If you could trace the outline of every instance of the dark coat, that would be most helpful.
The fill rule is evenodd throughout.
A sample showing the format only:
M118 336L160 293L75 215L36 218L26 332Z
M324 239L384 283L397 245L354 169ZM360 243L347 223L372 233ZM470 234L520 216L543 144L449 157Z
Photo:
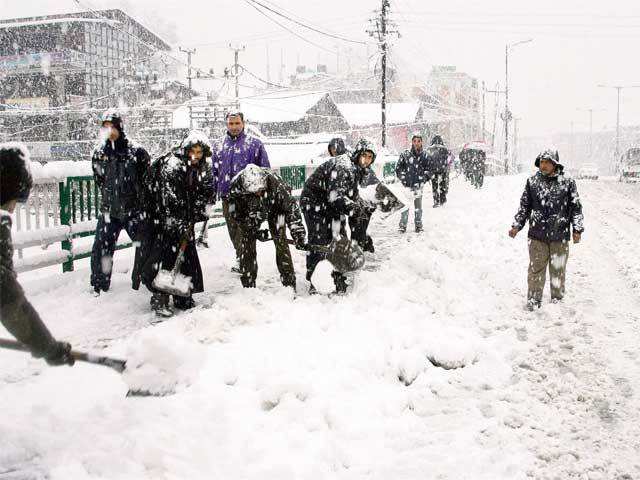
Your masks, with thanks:
M231 214L238 223L241 230L246 233L255 234L265 220L272 224L280 226L287 225L294 239L299 238L304 239L306 233L298 205L291 193L291 189L277 173L264 169L266 188L265 193L259 196L246 191L244 183L244 177L242 172L231 181L229 200Z
M300 202L303 208L318 207L334 218L338 218L342 215L351 216L358 207L359 201L358 187L367 171L354 164L347 153L330 159L318 167L315 171L306 181L302 190Z
M189 238L181 273L192 277L194 293L203 291L203 281L201 268L195 244L193 226L197 222L208 220L205 211L206 205L212 202L214 194L212 173L210 164L202 160L197 168L190 166L187 159L181 157L174 153L170 153L154 161L151 167L148 188L145 198L145 212L148 218L148 226L142 248L144 259L142 263L142 281L152 291L151 285L160 267L171 271L175 263L181 238L188 232Z
M439 145L432 145L426 150L427 164L427 169L430 174L442 174L447 172L449 168L449 161L450 151L443 145Z
M395 172L397 177L405 187L415 190L419 189L431 178L427 169L427 156L423 149L419 154L412 149L403 151L396 163Z
M13 248L11 238L11 218L7 212L0 212L0 320L4 327L19 341L29 346L36 355L43 356L55 346L55 341L37 312L26 298L23 290L17 280L13 265Z
M528 237L534 239L545 242L569 241L570 237L570 225L574 232L584 232L582 208L575 181L571 178L564 177L562 165L558 165L555 175L546 176L539 172L528 179L520 202L520 207L515 217L513 227L522 229L526 221L529 220L529 228Z
M146 183L150 159L146 150L131 143L123 133L114 143L108 140L101 146L94 150L92 157L92 166L96 183L100 189L102 196L101 211L121 220L139 213Z

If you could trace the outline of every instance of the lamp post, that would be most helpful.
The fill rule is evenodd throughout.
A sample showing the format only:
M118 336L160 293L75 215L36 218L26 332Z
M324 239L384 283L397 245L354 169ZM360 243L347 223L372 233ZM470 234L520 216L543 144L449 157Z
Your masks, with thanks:
M534 39L528 39L505 45L505 110L503 115L503 119L505 127L505 140L504 145L505 167L506 173L509 174L509 123L512 117L512 115L509 109L509 90L508 67L508 63L509 51L516 46L523 44L532 42Z
M640 85L613 86L609 85L598 85L599 88L612 88L617 90L617 109L616 132L616 143L615 147L614 160L616 163L620 161L620 104L621 90L629 88L640 88Z

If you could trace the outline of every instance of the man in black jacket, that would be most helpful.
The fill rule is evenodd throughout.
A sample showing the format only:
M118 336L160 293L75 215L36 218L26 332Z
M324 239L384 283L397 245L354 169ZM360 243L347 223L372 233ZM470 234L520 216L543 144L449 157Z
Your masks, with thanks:
M433 207L436 208L446 203L449 184L449 160L450 152L445 146L441 135L435 135L432 140L431 145L426 153L428 161L428 170L431 175L433 196L434 202Z
M32 305L26 298L23 290L17 280L13 265L13 248L11 238L11 216L18 202L26 202L32 186L32 178L30 174L28 152L24 145L13 143L0 145L0 322L15 338L30 348L34 357L43 358L51 365L74 365L70 344L55 340Z
M582 208L575 181L563 176L563 167L559 162L558 151L548 149L542 152L536 159L535 164L539 171L528 179L520 202L520 206L509 234L513 239L524 226L525 222L529 220L529 256L527 309L540 308L548 265L550 277L551 298L554 302L562 299L565 292L565 276L569 250L569 242L571 235L574 243L579 243L584 230ZM569 227L573 227L572 235Z
M374 144L364 139L358 142L352 155L344 154L332 158L318 167L312 175L305 181L300 200L300 206L306 221L309 244L328 245L334 240L346 235L346 222L350 217L361 216L370 216L376 207L373 203L362 200L359 195L359 187L367 171L375 159L376 153ZM318 263L327 256L314 250L307 255L307 272L306 277L309 282ZM346 293L347 285L345 275L335 270L332 275L338 293ZM315 293L315 288L311 284L309 293Z
M288 226L297 249L305 250L305 238L306 234L299 208L290 188L277 174L266 168L248 164L231 182L229 199L230 211L238 225L240 233L240 264L242 285L246 288L255 288L258 269L256 247L256 241L263 231L261 229L263 222L267 221L269 233L276 247L276 262L283 286L296 289L296 278L286 232Z
M169 295L159 291L153 287L153 282L160 268L171 271L177 259L179 247L183 239L187 239L184 261L180 269L180 273L191 278L192 288L190 293L198 293L204 290L202 271L195 243L194 232L194 224L208 219L206 213L207 205L214 201L214 185L211 165L206 161L212 154L211 146L205 134L198 131L191 131L178 148L153 162L150 172L150 179L145 204L151 227L145 240L145 257L141 273L142 281L153 294L151 300L151 306L158 316L169 317L174 314L169 304ZM191 308L195 305L192 297L173 296L173 307L183 310Z
M102 115L101 144L93 151L92 164L95 181L101 192L102 197L101 210L98 220L91 258L91 284L96 295L108 290L110 286L113 256L119 234L124 228L133 242L138 243L142 224L144 219L141 210L145 182L150 160L148 153L142 148L133 144L125 135L121 114L114 111L107 111ZM136 278L137 267L133 267L133 288L137 289L139 284ZM136 248L136 264L139 263L141 252Z
M415 231L420 233L423 229L422 220L422 192L424 184L429 180L429 173L427 169L427 158L423 149L422 135L418 133L414 133L411 140L412 146L410 150L405 150L400 156L396 164L395 171L396 175L404 187L410 189L414 198L414 217ZM399 231L404 234L407 228L409 213L406 209L401 215L399 226Z

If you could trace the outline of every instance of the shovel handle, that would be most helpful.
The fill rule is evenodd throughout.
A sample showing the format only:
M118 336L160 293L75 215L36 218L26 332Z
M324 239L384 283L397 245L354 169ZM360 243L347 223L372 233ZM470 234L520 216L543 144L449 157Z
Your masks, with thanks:
M126 361L109 357L96 355L84 352L72 350L70 353L75 360L78 361L105 366L113 369L119 373L122 373L126 367ZM0 348L2 348L16 351L31 352L31 349L23 343L13 340L0 338Z

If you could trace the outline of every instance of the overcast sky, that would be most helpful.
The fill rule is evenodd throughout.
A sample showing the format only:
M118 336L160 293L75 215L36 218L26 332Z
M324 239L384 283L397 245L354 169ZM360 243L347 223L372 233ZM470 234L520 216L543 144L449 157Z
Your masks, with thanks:
M534 1L484 0L471 7L469 0L450 0L438 3L416 0L390 0L392 16L402 36L395 44L393 61L406 78L424 78L433 65L454 65L493 88L498 80L504 88L504 44L532 38L533 42L513 48L510 57L510 98L514 115L521 118L521 132L525 135L537 135L569 130L570 122L574 120L576 130L587 130L589 115L585 109L594 108L594 131L615 127L616 91L598 88L597 84L640 85L640 0L538 0ZM334 71L339 57L341 68L346 68L349 52L359 52L364 59L368 47L320 35L294 26L282 19L283 23L317 46L313 46L294 36L260 14L245 0L183 0L179 1L137 0L0 0L0 17L9 18L84 10L121 7L174 46L182 45L197 49L193 64L206 69L212 66L217 73L234 61L228 42L246 46L240 57L242 63L259 76L266 78L267 48L271 65L271 81L279 81L277 65L282 51L290 74L298 60L309 67L324 62ZM371 41L366 33L367 20L380 5L380 1L358 0L273 0L266 3L330 33L358 41ZM624 90L621 115L622 125L640 124L640 92L639 88ZM370 43L368 50L372 54L376 47Z

